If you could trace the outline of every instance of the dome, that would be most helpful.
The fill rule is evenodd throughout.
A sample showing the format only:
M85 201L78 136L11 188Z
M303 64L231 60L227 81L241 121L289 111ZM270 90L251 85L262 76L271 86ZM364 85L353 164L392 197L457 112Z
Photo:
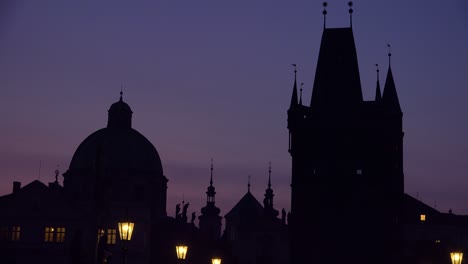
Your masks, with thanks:
M128 169L155 173L159 175L163 175L161 161L158 153L152 143L141 134L133 128L121 129L115 129L107 127L99 130L93 133L82 142L77 149L71 161L69 170L89 169L95 166L96 161L99 156L105 169Z
M96 166L96 162L99 161L104 169L123 169L141 172L155 173L162 176L163 172L160 158L158 153L152 143L136 130L131 127L132 112L130 106L122 100L122 94L121 92L120 100L112 105L108 111L108 120L107 127L99 130L88 136L79 146L75 152L70 164L69 170L73 171L92 168Z

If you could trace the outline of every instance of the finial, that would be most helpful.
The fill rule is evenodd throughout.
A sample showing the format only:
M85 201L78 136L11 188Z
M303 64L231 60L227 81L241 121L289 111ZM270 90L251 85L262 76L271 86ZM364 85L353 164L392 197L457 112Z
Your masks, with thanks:
M271 160L269 163L269 174L268 185L269 190L271 186Z
M352 27L352 15L353 11L352 7L353 3L354 2L350 1L348 3L349 8L350 20L350 27Z
M377 77L377 81L379 81L379 65L377 64L375 64L376 68Z
M297 65L295 64L290 64L294 67L294 72L296 78L297 69Z
M214 185L213 184L213 158L211 158L211 171L210 182L210 186Z
M326 27L326 18L327 12L326 8L328 4L326 3L328 2L323 2L323 4L322 4L324 8L324 9L322 13L324 17L324 30Z
M248 192L250 192L250 183L251 175L248 175Z
M390 44L387 44L388 50L389 65L390 67L391 61L391 54L392 56L391 52L391 48Z
M305 83L301 83L300 93L300 97L299 104L302 105L302 94L303 88L302 88L304 84Z
M121 85L120 97L120 101L123 101L123 85Z

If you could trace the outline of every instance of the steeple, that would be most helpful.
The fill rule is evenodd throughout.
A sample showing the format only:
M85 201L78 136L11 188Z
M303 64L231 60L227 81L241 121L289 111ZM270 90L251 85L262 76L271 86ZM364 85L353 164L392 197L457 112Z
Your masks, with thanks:
M382 101L384 105L387 110L393 113L397 113L401 114L402 113L396 89L392 72L391 67L391 63L390 59L391 57L391 53L389 49L388 58L389 56L389 65L386 79L383 93L382 97ZM390 49L390 46L388 43L387 45Z
M375 64L376 68L377 76L376 93L375 97L375 101L380 101L382 96L381 93L379 77L379 69L378 64Z
M276 217L279 213L278 211L273 208L273 200L274 194L272 189L271 188L271 161L269 164L268 185L266 186L268 186L265 192L265 196L263 201L265 213L268 215Z
M296 64L292 64L292 65L294 68L294 80L293 91L291 99L290 108L291 108L298 105L297 85L296 81L297 73L297 66Z
M197 218L199 218L199 226L201 231L207 236L214 241L220 237L221 229L221 216L219 216L220 212L219 208L215 206L215 188L213 185L213 159L211 159L210 176L210 184L206 191L207 197L207 202L206 206L201 209L201 215Z
M303 88L302 88L304 84L305 83L301 83L300 94L299 101L299 105L302 105L302 94Z

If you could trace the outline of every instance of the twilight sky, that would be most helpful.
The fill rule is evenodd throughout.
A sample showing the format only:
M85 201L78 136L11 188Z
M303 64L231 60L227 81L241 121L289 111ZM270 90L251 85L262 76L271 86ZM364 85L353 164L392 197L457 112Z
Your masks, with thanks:
M225 215L247 191L247 177L251 174L251 191L261 203L267 182L268 162L272 162L272 183L275 194L275 208L289 210L291 160L287 150L288 137L286 112L289 105L293 81L292 63L298 64L298 82L304 82L304 101L309 104L323 26L322 1L298 0L243 0L229 1L199 0L123 1L1 0L0 7L0 109L3 120L0 124L0 195L11 193L13 181L18 180L24 185L36 179L46 183L54 180L54 171L59 164L61 173L66 171L75 150L84 138L96 130L106 126L108 108L119 98L120 86L124 85L124 99L133 109L133 127L147 137L156 147L161 157L165 174L168 179L168 215L174 215L175 204L184 200L191 203L189 210L199 213L206 200L206 188L209 182L210 158L214 159L214 181L217 193L217 204ZM392 68L403 113L405 191L444 212L451 208L455 214L468 214L468 50L468 2L464 0L444 1L371 0L354 2L353 26L364 98L369 101L374 98L376 76L374 63L380 65L382 86L387 72L387 42L392 46ZM348 27L349 21L347 1L328 1L327 27Z

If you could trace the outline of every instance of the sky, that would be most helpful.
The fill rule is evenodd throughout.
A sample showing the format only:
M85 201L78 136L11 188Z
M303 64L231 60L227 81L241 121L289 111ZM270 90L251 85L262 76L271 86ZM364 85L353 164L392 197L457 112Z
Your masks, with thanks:
M21 181L23 186L36 179L45 183L54 181L54 169L65 172L78 145L91 133L106 126L108 109L118 98L122 86L125 100L133 110L133 126L154 144L161 158L165 176L169 179L167 213L173 217L176 205L183 200L190 203L188 211L199 213L206 200L206 189L209 183L210 159L214 160L214 183L217 193L216 200L223 216L247 193L248 175L251 175L251 192L261 203L267 185L269 161L272 167L272 187L275 193L275 208L290 211L290 190L291 160L288 151L287 115L294 78L292 64L298 64L298 83L304 83L303 101L309 104L323 26L322 2L306 0L248 0L226 1L202 0L120 1L2 0L0 4L0 138L0 195L11 194L13 181ZM468 214L468 104L468 2L463 0L446 1L354 0L353 27L364 99L374 99L376 76L375 64L379 64L382 86L388 69L387 44L391 44L392 68L403 114L405 192L443 212L452 209L455 214ZM349 27L349 20L347 1L328 1L327 27Z

